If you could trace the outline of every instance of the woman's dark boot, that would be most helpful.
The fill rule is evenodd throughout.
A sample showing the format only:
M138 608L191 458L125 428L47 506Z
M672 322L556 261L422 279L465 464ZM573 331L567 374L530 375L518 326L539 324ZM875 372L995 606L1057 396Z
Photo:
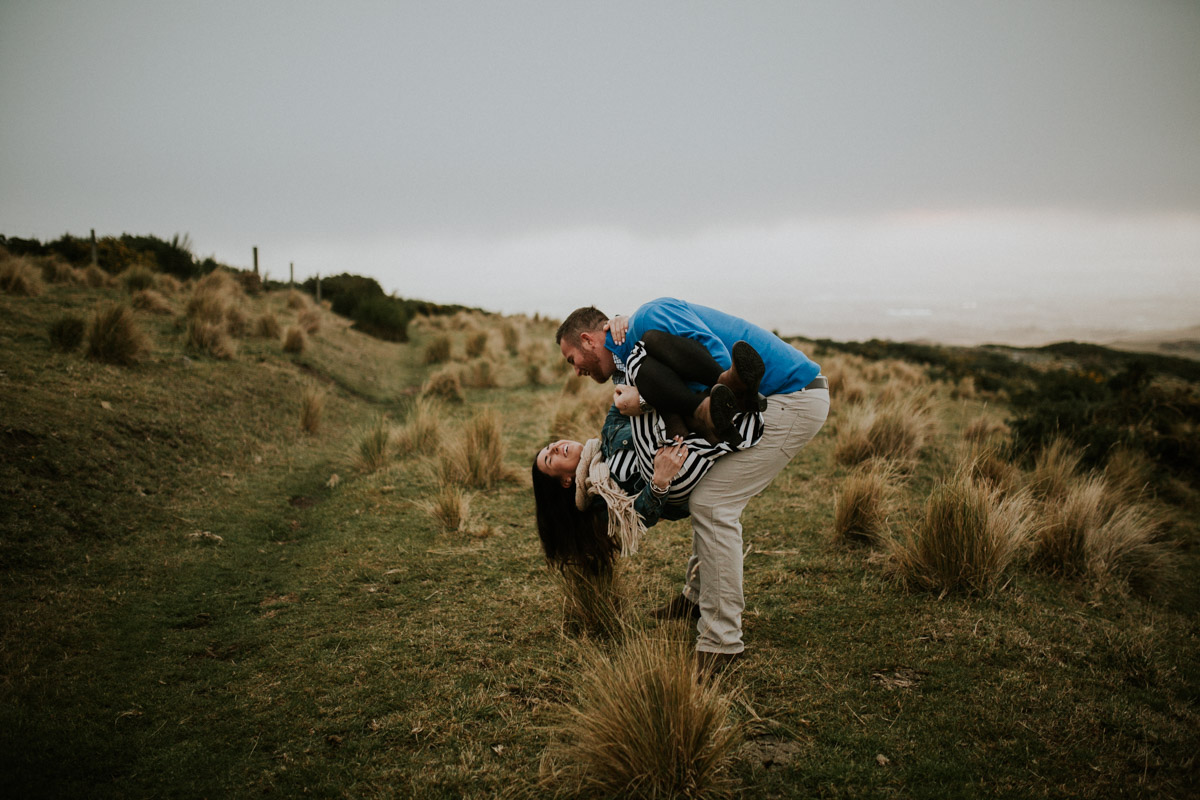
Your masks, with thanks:
M709 395L697 407L690 421L692 429L713 445L737 439L737 434L732 422L733 415L736 411L736 402L732 389L719 383L712 387Z
M727 386L735 396L736 410L746 412L765 411L767 406L766 399L759 394L759 385L765 372L765 366L761 357L751 345L744 341L739 341L734 344L731 352L732 362L730 369L724 371L718 379L718 384Z

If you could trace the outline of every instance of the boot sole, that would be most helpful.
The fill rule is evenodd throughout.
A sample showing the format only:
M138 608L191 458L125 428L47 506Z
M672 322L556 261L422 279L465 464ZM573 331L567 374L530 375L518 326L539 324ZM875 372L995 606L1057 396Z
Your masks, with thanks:
M740 405L740 410L751 412L757 410L763 412L766 408L766 400L759 395L759 386L765 373L765 365L761 357L751 345L744 341L738 341L733 345L731 353L733 366L739 379L746 385L747 389Z

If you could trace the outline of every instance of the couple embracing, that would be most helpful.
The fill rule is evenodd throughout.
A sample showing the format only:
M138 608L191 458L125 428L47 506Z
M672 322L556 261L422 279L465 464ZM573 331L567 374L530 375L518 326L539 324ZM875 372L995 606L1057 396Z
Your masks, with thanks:
M680 596L654 612L655 617L692 619L696 622L698 659L709 668L721 668L742 654L743 570L741 511L821 429L829 410L828 382L811 359L767 330L721 311L672 298L659 298L640 307L627 318L609 318L593 307L576 309L555 334L563 356L579 375L615 384L613 402L599 438L583 443L564 440L549 444L537 454L532 468L539 534L546 557L554 564L576 564L595 571L608 568L617 554L635 553L641 532L661 519L691 518L693 546Z

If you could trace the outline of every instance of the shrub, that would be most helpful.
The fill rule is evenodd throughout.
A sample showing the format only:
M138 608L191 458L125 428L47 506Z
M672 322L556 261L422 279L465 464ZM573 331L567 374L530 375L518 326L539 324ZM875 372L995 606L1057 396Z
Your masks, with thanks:
M259 316L255 322L254 331L255 335L261 338L275 339L279 337L281 329L277 318L271 311L266 311Z
M728 771L735 751L743 736L743 727L731 720L731 705L717 678L698 683L691 649L681 638L633 635L611 655L599 648L592 651L577 674L568 677L577 695L562 726L562 741L552 752L545 781L575 784L567 788L583 793L626 798L728 797L734 788Z
M988 594L1001 585L1008 568L1028 537L1031 503L1027 494L1004 497L975 481L968 475L960 473L933 490L926 503L923 514L915 529L908 532L902 540L893 543L892 568L909 586L941 593Z
M432 339L427 345L424 352L424 364L437 364L444 363L450 360L451 356L451 342L449 337L445 335L441 335Z
M307 339L303 330L296 326L289 326L284 337L283 348L284 352L296 354L303 352L307 344Z
M195 351L208 354L216 358L228 360L236 356L237 346L229 336L221 323L198 317L194 317L188 321L188 344Z
M36 296L42 292L42 282L38 272L26 258L20 257L4 259L0 264L0 290L13 295Z
M448 367L440 370L431 375L422 388L422 396L439 398L451 402L461 403L465 401L465 397L458 369Z
M836 498L834 528L835 538L846 541L876 544L884 540L887 530L887 522L892 480L895 472L886 465L879 462L868 462L868 466L851 473L845 480Z
M139 360L149 348L149 342L138 326L132 310L128 306L112 303L101 305L94 314L88 328L87 356L93 360L121 365L130 365Z
M133 294L131 301L134 308L157 314L169 315L174 313L170 304L163 296L153 289L142 289Z
M352 464L359 471L365 473L374 473L387 467L391 462L392 451L390 446L391 430L384 417L380 417L376 422L361 432L358 443L352 454Z
M49 328L49 337L53 345L64 352L72 352L78 348L82 342L85 329L85 320L78 315L68 313L59 317Z
M305 433L315 434L319 431L326 398L324 391L320 387L311 385L304 388L301 398L300 419L300 427Z

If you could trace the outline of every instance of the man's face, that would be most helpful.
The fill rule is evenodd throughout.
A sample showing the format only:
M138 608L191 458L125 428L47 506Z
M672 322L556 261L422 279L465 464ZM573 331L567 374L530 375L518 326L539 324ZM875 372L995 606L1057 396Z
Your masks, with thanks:
M574 369L577 375L590 377L598 383L604 383L612 376L613 364L611 355L604 346L603 336L595 333L585 332L580 334L579 345L570 344L566 338L561 341L560 348L563 356Z

